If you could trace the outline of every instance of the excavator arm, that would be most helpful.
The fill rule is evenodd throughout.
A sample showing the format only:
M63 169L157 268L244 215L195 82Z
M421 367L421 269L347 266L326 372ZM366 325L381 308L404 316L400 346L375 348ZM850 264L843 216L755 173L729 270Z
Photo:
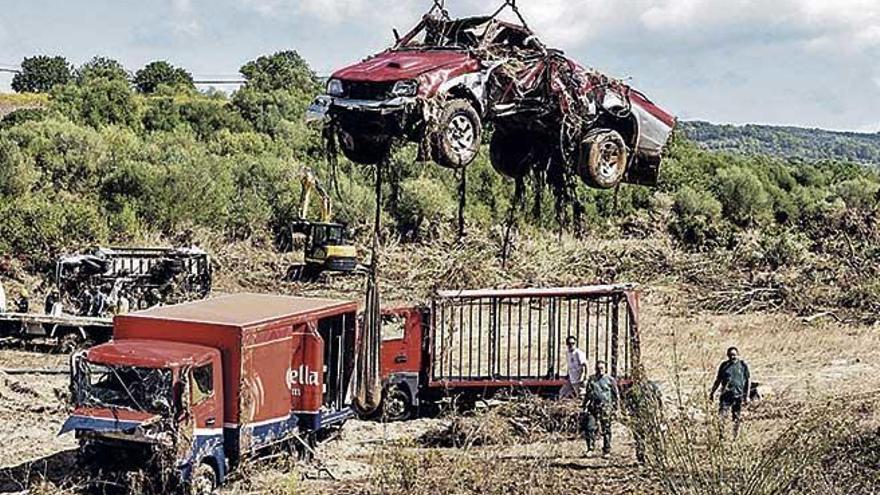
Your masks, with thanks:
M301 217L304 221L308 215L310 195L313 190L320 196L320 221L323 223L329 223L332 216L332 204L331 197L321 184L313 170L308 167L303 167L300 175L302 187L300 219Z

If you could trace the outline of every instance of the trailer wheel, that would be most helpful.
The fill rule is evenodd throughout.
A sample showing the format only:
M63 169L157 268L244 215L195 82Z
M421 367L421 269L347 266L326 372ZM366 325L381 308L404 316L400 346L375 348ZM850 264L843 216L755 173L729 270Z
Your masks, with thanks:
M405 421L413 418L414 409L411 404L411 399L408 392L399 387L391 387L385 391L381 408L383 422L390 422Z
M210 495L216 490L218 483L216 471L209 463L201 463L195 470L192 477L191 490L190 489L191 495Z

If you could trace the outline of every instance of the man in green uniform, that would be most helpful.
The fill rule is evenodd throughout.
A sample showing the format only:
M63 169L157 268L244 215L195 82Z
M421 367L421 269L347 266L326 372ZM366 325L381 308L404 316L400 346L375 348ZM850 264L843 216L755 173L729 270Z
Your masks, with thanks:
M594 450L597 430L601 427L603 443L603 456L610 455L611 443L611 421L613 412L617 408L619 395L616 380L606 373L606 363L599 360L596 364L596 373L589 377L586 394L583 404L585 415L585 423L584 427L588 453Z
M724 418L730 411L734 424L734 437L738 436L741 420L741 412L743 405L747 405L749 399L750 383L750 374L748 366L739 356L739 350L735 347L730 347L727 351L728 360L721 363L718 370L717 375L710 394L710 401L714 400L715 392L721 387L719 414Z

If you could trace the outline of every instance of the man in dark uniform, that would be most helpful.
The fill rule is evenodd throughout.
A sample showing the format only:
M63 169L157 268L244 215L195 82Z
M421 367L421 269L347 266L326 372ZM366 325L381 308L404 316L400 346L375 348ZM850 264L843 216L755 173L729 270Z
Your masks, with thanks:
M748 366L739 356L739 350L735 347L730 347L727 351L728 360L723 362L719 367L716 378L710 393L710 401L714 399L715 392L721 387L719 411L722 418L730 411L734 424L734 437L738 436L741 420L741 412L743 405L747 405L749 399L750 381L750 374Z
M610 455L611 445L611 421L613 413L618 404L619 394L616 380L606 373L606 365L604 361L597 361L596 366L596 373L589 377L586 394L582 405L585 412L585 423L584 427L588 453L594 450L597 430L601 427L603 443L603 456Z

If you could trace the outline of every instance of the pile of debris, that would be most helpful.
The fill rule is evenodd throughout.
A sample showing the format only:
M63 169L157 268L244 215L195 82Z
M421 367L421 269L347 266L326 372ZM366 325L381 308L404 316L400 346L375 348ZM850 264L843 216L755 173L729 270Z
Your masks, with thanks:
M490 445L508 445L516 443L534 442L555 433L578 433L580 425L580 409L577 401L558 401L548 400L533 396L526 396L467 415L456 415L438 429L426 432L419 440L421 444L427 447L439 447L466 448Z

